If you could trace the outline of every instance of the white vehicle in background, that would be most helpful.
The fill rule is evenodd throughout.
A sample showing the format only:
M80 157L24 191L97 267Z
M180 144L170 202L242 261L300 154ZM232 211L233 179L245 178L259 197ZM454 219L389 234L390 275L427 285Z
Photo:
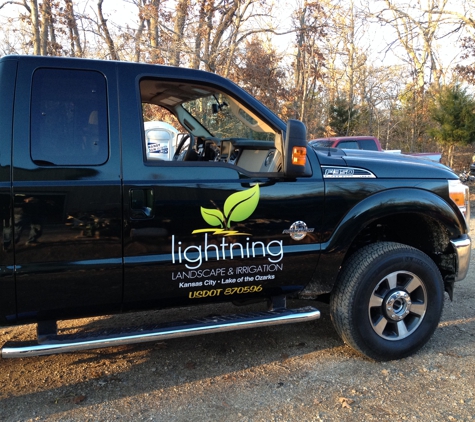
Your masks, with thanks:
M179 131L171 125L165 122L159 121L149 121L144 123L146 148L147 160L161 160L172 161L176 148Z

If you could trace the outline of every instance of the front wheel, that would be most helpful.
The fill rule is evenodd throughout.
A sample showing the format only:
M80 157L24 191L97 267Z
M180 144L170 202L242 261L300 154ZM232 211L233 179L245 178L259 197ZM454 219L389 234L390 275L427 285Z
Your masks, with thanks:
M417 249L402 244L387 242L382 242L366 246L351 256L341 271L331 298L331 317L337 331L345 342L360 353L374 360L383 361L404 358L416 352L429 340L438 325L442 312L444 296L443 280L437 267L429 257Z

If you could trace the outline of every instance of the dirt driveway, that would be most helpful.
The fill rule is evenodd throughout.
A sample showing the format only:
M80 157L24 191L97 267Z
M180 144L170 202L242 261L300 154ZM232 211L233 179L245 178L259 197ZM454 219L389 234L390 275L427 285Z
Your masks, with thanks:
M429 344L413 357L389 363L377 363L363 359L342 343L331 324L327 305L319 306L323 317L315 322L171 340L164 343L153 343L46 357L0 360L0 421L7 421L234 421L402 421L407 420L430 421L475 421L475 250L468 278L456 286L454 303L446 297L442 322ZM110 318L69 321L59 325L63 331L93 328L105 324L114 326L130 315ZM0 343L34 336L34 326L19 328L0 328ZM160 312L160 318L165 314L170 318L185 318L191 310ZM146 315L136 315L133 324ZM472 225L472 239L475 235L475 221Z

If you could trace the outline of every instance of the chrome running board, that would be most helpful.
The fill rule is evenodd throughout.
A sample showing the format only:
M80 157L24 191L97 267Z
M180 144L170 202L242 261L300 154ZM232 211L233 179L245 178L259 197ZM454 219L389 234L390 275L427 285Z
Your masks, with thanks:
M164 340L189 336L238 330L243 329L310 321L320 318L320 311L312 307L306 307L297 309L278 309L270 311L222 316L214 316L186 321L159 325L152 327L147 327L110 334L93 333L72 335L57 335L41 336L41 342L23 342L17 343L9 342L5 344L1 351L2 358L12 358L38 356L100 348Z

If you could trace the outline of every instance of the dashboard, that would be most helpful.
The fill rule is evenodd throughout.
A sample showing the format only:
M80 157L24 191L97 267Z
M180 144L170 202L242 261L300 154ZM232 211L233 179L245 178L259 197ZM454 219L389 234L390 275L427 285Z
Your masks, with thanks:
M219 152L215 160L238 166L250 172L277 172L281 171L282 164L281 153L275 147L273 141L259 141L244 139L222 139L219 143Z

